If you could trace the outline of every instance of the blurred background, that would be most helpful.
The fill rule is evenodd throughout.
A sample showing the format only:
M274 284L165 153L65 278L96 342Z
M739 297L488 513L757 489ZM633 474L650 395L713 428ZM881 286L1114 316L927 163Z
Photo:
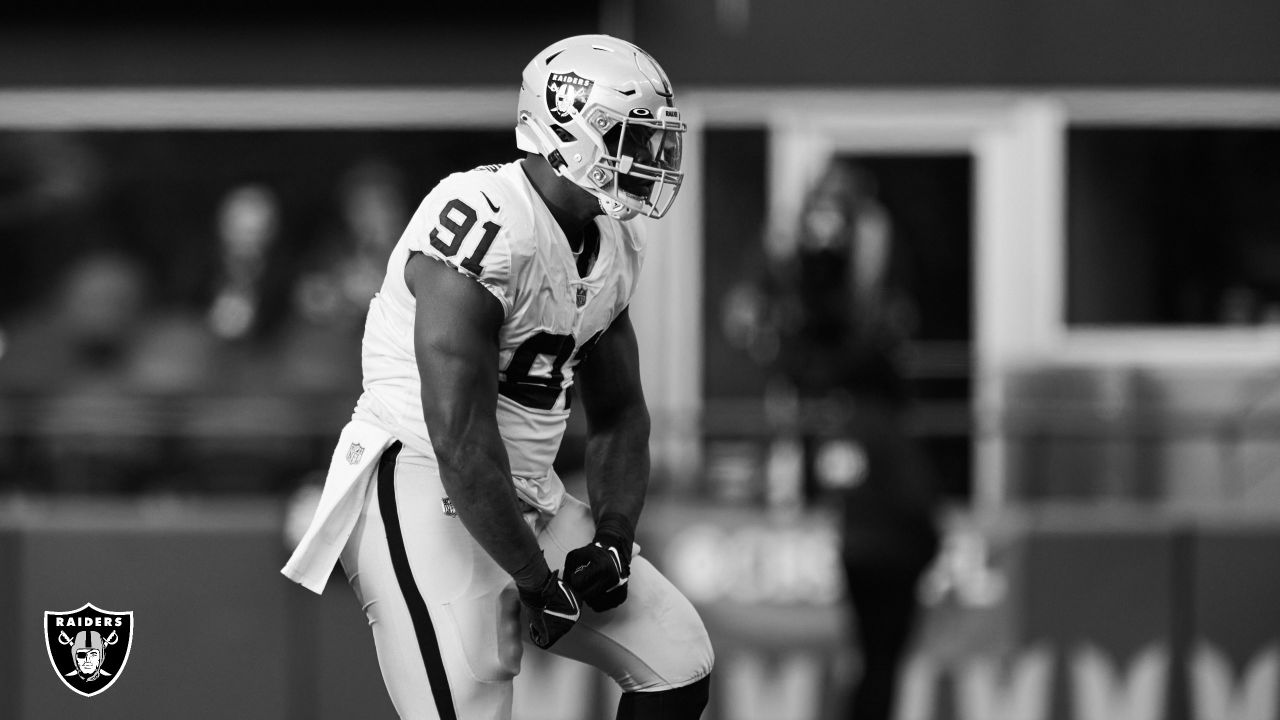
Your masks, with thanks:
M718 650L710 720L1280 720L1280 6L1258 0L1107 2L670 0L433 7L372 0L356 8L273 10L237 3L158 9L125 2L89 11L59 2L0 6L0 610L0 718L393 718L359 608L339 575L319 598L277 574L312 507L336 438L359 393L359 335L389 251L420 198L446 173L517 158L512 130L519 73L532 54L562 36L601 31L638 42L668 70L687 121L684 189L669 217L647 225L648 265L633 307L653 422L654 479L638 542L700 609ZM49 673L42 614L86 604L135 613L136 633L126 673L103 695L85 700ZM529 650L517 683L516 720L587 720L610 716L615 690L594 670ZM573 422L558 464L571 486L580 487L581 425Z

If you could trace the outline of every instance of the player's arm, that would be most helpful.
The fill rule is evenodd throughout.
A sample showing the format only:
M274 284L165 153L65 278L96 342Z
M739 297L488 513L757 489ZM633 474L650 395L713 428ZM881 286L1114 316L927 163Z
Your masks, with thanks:
M588 425L585 462L589 499L596 525L596 536L591 544L573 551L566 560L566 580L596 610L608 610L625 600L634 531L644 504L650 472L649 440L650 419L641 384L637 341L627 310L623 311L602 335L577 371L577 382Z
M499 301L479 284L440 261L415 252L406 265L405 278L416 303L414 345L421 382L424 417L439 466L442 483L465 528L498 564L515 578L522 600L534 610L533 640L545 648L566 632L577 618L576 600L549 568L534 535L521 516L511 479L508 456L497 426L496 413L498 386L498 337L504 313ZM554 618L543 617L542 610L558 611Z

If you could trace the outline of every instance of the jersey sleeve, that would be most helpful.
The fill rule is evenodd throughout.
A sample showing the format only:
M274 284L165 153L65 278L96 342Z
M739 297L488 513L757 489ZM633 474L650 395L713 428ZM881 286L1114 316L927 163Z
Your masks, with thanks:
M465 173L445 178L426 196L410 222L405 238L409 251L418 251L437 259L476 281L499 300L506 315L510 313L515 295L513 247L510 234L504 226L496 188L486 188L483 179L492 175L485 172L480 178L472 177L477 173Z

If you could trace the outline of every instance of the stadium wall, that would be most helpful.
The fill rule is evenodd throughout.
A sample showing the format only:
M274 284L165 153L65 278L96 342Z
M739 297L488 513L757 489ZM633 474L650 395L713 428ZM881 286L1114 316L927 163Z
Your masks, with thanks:
M1059 508L1006 516L985 526L958 517L949 529L946 550L923 587L929 610L906 676L902 720L1276 720L1280 672L1280 580L1269 565L1280 552L1280 524ZM0 652L5 692L0 693L0 715L18 720L91 714L96 718L394 718L359 610L339 575L319 598L289 583L277 573L287 554L283 536L285 508L274 502L153 502L10 505L0 523L0 570L14 581L0 585L0 606L12 609ZM711 720L814 720L830 716L856 665L849 654L833 527L823 515L768 516L753 510L656 504L647 511L641 549L696 602L708 623L718 653ZM52 673L42 633L43 611L76 609L88 601L110 611L134 611L136 632L129 661L116 685L92 700L70 693ZM519 720L586 720L607 716L617 694L595 670L529 650L517 686ZM726 542L740 551L729 566L714 560Z

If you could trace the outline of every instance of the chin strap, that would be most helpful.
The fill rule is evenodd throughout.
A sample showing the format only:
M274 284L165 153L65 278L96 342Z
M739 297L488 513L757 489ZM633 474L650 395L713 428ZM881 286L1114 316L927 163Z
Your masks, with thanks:
M622 221L627 221L637 216L638 212L634 209L626 206L612 199L598 196L599 202L603 212L612 218Z

